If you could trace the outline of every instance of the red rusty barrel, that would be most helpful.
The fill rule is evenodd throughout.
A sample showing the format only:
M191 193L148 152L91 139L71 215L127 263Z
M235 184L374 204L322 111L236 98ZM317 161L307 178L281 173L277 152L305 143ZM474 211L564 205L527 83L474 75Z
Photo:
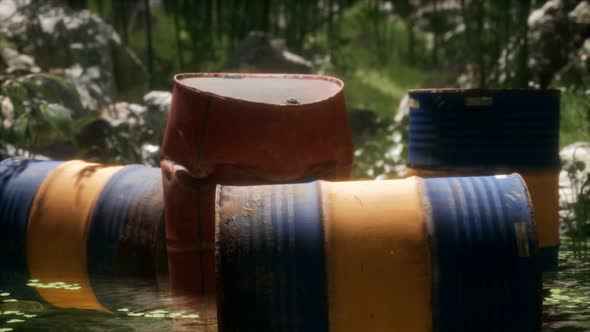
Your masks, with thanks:
M175 292L189 295L202 300L203 310L214 313L215 301L214 211L215 207L215 184L231 185L297 182L317 179L340 180L350 177L353 149L343 93L343 83L335 78L315 75L202 73L198 74L180 74L176 76L171 107L162 150L162 165L166 210L166 227L171 285Z

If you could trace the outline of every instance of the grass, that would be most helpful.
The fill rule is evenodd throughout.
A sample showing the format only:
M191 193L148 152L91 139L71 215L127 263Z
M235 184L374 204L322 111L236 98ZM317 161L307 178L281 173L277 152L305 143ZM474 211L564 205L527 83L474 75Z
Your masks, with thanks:
M580 141L590 142L590 96L584 93L570 90L564 90L561 95L560 133L560 147L563 147L569 144Z
M407 31L407 25L403 20L391 17L380 17L377 25L373 24L371 15L365 4L359 4L344 11L342 17L334 27L335 32L330 40L328 36L327 26L320 28L317 33L309 37L304 49L316 53L329 54L332 65L325 68L318 68L318 72L341 78L345 83L345 93L349 109L368 109L374 111L382 117L391 117L408 89L418 87L427 79L428 75L425 70L408 65L407 56L408 52ZM423 35L417 33L416 45L420 45L424 39ZM380 31L381 39L375 38L375 29Z

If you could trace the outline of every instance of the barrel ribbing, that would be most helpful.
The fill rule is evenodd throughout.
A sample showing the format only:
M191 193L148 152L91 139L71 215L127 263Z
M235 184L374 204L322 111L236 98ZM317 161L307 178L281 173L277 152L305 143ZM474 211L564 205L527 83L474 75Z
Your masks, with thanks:
M350 182L240 187L219 186L217 206L218 305L222 332L272 330L296 331L308 326L302 322L315 321L310 330L335 332L360 330L441 332L514 330L534 332L538 330L541 314L540 269L534 218L527 189L518 174L500 176L429 179L412 178L401 180L370 182ZM314 229L302 227L291 233L296 244L285 251L280 234L285 221L313 225ZM311 249L315 253L304 262L296 260ZM304 275L315 270L315 278ZM323 250L318 250L318 242L323 242ZM283 303L290 303L285 313Z
M28 219L30 208L39 187L46 177L55 167L59 166L62 162L48 161L39 161L16 158L3 160L0 165L0 285L11 285L14 293L19 294L26 299L38 299L38 295L32 288L25 286L30 278L26 262L26 240Z

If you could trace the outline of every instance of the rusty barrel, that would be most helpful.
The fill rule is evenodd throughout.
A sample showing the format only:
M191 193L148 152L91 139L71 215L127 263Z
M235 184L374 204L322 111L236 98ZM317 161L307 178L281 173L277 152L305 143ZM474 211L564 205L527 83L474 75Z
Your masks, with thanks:
M133 298L139 293L154 294L163 283L158 281L158 276L166 272L159 266L165 265L164 226L164 208L160 169L140 166L113 166L77 161L60 162L48 161L20 161L16 165L11 159L0 165L3 174L14 174L0 184L0 205L2 213L0 224L2 235L16 239L11 246L13 263L8 267L19 272L20 279L3 284L3 290L9 290L17 298L40 300L58 307L99 310L105 312L113 312L120 308L137 307L139 302L143 310L156 303L140 302ZM3 269L2 275L16 275ZM11 199L21 201L17 204L11 203ZM158 258L163 259L163 263L158 264Z
M302 184L251 186L218 186L217 193L216 239L219 331L422 331L452 332L469 331L536 331L540 328L541 310L541 280L534 219L527 189L519 174L497 176L422 179L417 177L386 181L328 182L320 181Z
M558 179L560 167L559 154L559 121L560 101L559 90L519 89L491 89L487 90L471 89L427 89L409 91L410 103L410 117L408 159L408 174L424 177L469 176L501 174L515 172L521 174L528 186L536 216L538 236L543 270L557 269L559 240L558 191Z
M216 290L214 244L215 235L214 206L216 184L256 184L307 181L317 179L344 179L350 176L352 161L351 131L348 123L341 81L330 77L311 75L266 74L181 74L176 76L171 107L162 150L162 165L166 210L166 231L172 291L203 300L204 310L214 312Z

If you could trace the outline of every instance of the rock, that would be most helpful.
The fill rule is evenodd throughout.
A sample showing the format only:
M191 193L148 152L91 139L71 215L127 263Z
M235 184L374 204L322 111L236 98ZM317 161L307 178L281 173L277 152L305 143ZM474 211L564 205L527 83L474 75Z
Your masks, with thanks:
M577 26L578 32L582 32L587 31L590 24L590 2L586 1L581 1L568 15L570 22Z
M559 176L560 216L563 220L570 220L575 217L570 206L575 203L578 193L573 190L579 190L583 182L587 179L590 174L590 142L577 142L566 146L560 151L560 155L563 165ZM570 227L576 225L572 225L567 222L562 222L560 228L560 232L565 233L572 230ZM573 166L577 166L575 172L568 173L568 169L573 170ZM586 224L590 227L590 220L586 220ZM588 194L589 190L584 191Z
M5 130L11 128L14 122L14 106L11 101L10 98L6 97L2 97L1 100L0 104L0 108L1 112L0 111L2 122L1 124Z
M527 19L528 29L528 67L531 86L545 88L555 81L555 77L572 59L579 51L590 32L590 3L586 0L549 0L540 7L532 11ZM514 81L518 67L518 55L522 47L522 41L515 35L502 52L495 67L488 78L490 85L514 86Z
M1 55L2 59L7 68L6 69L7 74L32 73L37 73L41 70L37 65L36 67L33 57L25 54L21 54L15 50L8 47L2 48Z
M126 124L131 127L142 126L152 129L159 127L165 127L172 97L172 93L165 91L151 91L143 97L143 104L137 104L125 102L120 102L112 104L104 108L101 112L101 117L111 124L111 126L117 127L122 124Z
M160 146L158 145L146 143L141 146L141 154L142 162L144 165L151 166L157 166L159 165L160 157Z
M230 55L224 67L227 71L241 71L264 72L269 73L273 72L288 73L311 73L311 62L298 55L291 52L286 48L286 43L283 39L273 38L271 34L258 31L251 31L245 39L241 41Z
M147 110L152 110L156 112L167 114L169 110L172 98L172 93L167 91L151 91L143 97L143 104L149 109Z
M563 164L559 179L560 195L560 201L562 205L572 203L574 202L574 194L572 190L572 180L583 181L590 172L590 142L577 142L566 146L560 151L560 157ZM584 167L578 171L575 178L568 176L566 169L576 162L584 162Z
M573 87L585 87L586 89L590 88L590 38L588 38L577 52L571 59L567 65L557 72L552 81L552 86Z
M45 71L55 68L63 68L65 76L73 81L82 99L82 106L87 109L98 110L109 104L115 99L125 98L138 99L146 90L148 79L147 72L137 57L127 48L122 43L116 32L100 18L87 10L73 11L56 1L2 0L0 7L0 28L9 40L21 50L35 58L38 65Z
M108 122L113 127L125 126L130 130L134 130L139 129L144 130L146 107L141 105L124 102L118 102L105 108L100 112L101 118Z
M147 143L159 146L162 142L172 96L170 92L162 91L152 91L144 96L142 105L138 104L123 102L114 103L104 108L101 112L101 118L110 124L111 127L118 128L119 131L128 132L126 136L130 137L134 140L142 144Z
M147 109L146 120L147 126L153 130L153 137L152 142L160 145L163 140L165 130L172 97L172 93L167 91L151 91L143 97L143 104Z
M409 124L409 113L410 103L409 105L410 100L409 95L405 95L401 100L398 106L398 108L395 114L393 119L394 123L398 124L404 127Z

